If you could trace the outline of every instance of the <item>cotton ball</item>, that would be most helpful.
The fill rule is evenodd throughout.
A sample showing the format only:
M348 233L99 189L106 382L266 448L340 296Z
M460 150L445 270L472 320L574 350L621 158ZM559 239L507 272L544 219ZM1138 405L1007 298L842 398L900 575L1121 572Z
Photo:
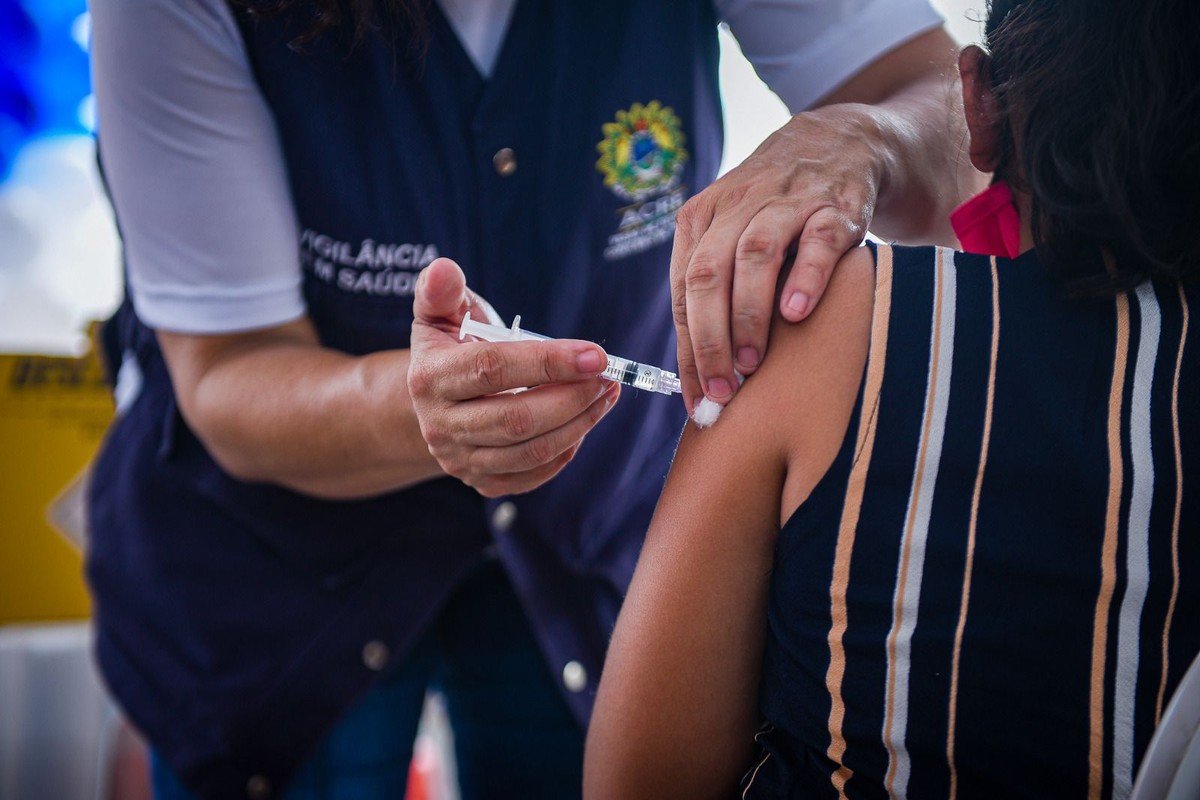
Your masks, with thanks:
M703 429L712 426L718 419L724 407L704 396L693 410L692 419L696 426ZM739 386L744 383L745 377L739 372L734 372Z
M695 406L692 417L693 422L700 428L705 428L709 427L715 423L723 409L722 405L705 397Z

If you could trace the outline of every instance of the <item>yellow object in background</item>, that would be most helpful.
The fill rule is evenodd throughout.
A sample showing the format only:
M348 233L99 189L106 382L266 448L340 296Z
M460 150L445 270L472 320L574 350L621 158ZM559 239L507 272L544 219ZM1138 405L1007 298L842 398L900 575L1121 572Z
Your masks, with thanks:
M79 549L48 522L48 508L83 471L95 452L114 413L111 393L104 381L103 368L94 346L81 358L30 355L0 354L0 624L88 617L90 610Z

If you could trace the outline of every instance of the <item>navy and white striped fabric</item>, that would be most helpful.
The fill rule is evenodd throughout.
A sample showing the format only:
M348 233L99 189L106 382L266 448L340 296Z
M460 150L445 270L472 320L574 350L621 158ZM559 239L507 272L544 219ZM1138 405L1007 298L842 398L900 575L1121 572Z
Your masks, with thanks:
M744 797L865 798L1125 798L1168 696L1200 648L1200 294L1198 285L1143 285L1131 293L1085 300L1066 298L1031 252L1011 261L936 249L879 247L871 348L857 409L840 453L827 475L781 531L772 581L761 706L765 719L759 759L747 776Z

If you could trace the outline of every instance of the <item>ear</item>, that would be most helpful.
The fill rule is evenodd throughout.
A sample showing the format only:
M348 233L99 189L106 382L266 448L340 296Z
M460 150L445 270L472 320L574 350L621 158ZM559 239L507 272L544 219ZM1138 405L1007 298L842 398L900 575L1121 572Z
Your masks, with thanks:
M973 166L981 172L991 173L998 167L1000 159L998 130L1003 121L999 119L996 102L990 79L990 58L982 49L975 45L964 47L959 56L959 65L963 94L963 103L970 139L969 153Z

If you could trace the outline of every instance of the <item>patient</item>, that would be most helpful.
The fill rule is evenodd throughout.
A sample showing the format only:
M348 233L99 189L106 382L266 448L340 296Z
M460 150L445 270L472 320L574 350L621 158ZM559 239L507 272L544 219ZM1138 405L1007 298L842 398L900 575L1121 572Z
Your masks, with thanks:
M686 430L612 641L588 741L584 794L591 798L879 798L1125 798L1171 691L1200 648L1200 199L1200 3L1187 0L992 0L986 27L987 52L971 46L959 58L973 163L998 182L970 212L981 224L970 237L1008 258L930 248L863 247L845 256L819 308L806 324L775 326L769 357L710 430Z

